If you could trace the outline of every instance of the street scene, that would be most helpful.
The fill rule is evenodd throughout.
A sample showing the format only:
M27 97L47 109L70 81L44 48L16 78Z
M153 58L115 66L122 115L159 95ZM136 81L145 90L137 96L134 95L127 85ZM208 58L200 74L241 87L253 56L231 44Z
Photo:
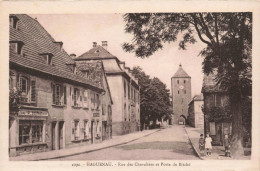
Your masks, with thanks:
M9 161L33 161L46 160L61 161L84 160L251 160L252 136L252 12L238 12L234 13L144 13L108 14L9 14Z

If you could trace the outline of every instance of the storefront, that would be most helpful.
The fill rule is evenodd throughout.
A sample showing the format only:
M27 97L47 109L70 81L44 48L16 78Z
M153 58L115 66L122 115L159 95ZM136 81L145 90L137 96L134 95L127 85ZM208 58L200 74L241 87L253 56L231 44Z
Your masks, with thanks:
M14 110L10 109L9 126L9 148L10 156L15 156L24 154L42 152L47 150L46 136L46 125L48 118L49 114L47 109L28 106L29 107L21 107L18 109Z

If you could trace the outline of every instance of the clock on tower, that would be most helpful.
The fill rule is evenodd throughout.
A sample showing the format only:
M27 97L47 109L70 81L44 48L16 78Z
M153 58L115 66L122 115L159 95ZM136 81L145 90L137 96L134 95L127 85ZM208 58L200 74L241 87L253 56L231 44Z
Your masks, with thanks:
M188 105L191 99L191 77L186 73L182 67L181 63L179 66L179 68L172 78L171 79L171 86L173 106L173 115L174 113L173 121L174 119L173 123L178 124L186 124L186 120L188 115Z

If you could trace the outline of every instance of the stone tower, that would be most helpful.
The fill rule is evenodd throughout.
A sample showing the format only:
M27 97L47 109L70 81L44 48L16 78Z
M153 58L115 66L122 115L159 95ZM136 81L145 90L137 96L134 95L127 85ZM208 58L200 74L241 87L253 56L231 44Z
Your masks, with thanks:
M174 113L173 122L175 124L186 124L186 120L188 115L188 104L190 103L191 99L191 78L183 69L181 64L180 63L179 68L172 78L171 79L171 85L173 105L173 115Z

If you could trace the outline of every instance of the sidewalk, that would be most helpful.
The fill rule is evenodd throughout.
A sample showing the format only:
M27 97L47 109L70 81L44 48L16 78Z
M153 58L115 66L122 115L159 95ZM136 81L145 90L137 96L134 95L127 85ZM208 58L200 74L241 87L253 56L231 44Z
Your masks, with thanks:
M187 133L194 150L200 159L205 160L234 160L233 158L225 157L225 153L224 148L223 146L211 146L213 147L211 156L203 156L200 154L199 147L199 140L200 134L204 134L204 133L203 129L199 128L195 128L187 126L185 129ZM240 160L250 160L251 156L247 154L249 154L251 150L250 148L246 148L245 151L246 156L240 156L242 157L238 159Z
M99 150L119 145L127 143L136 140L154 133L158 131L160 131L160 129L154 129L152 130L146 130L134 133L128 134L125 135L112 137L112 139L103 141L103 142L97 144L93 144L84 146L75 147L66 149L50 151L46 152L30 154L14 157L9 157L10 161L30 161L45 160L64 157L69 156L85 153Z

